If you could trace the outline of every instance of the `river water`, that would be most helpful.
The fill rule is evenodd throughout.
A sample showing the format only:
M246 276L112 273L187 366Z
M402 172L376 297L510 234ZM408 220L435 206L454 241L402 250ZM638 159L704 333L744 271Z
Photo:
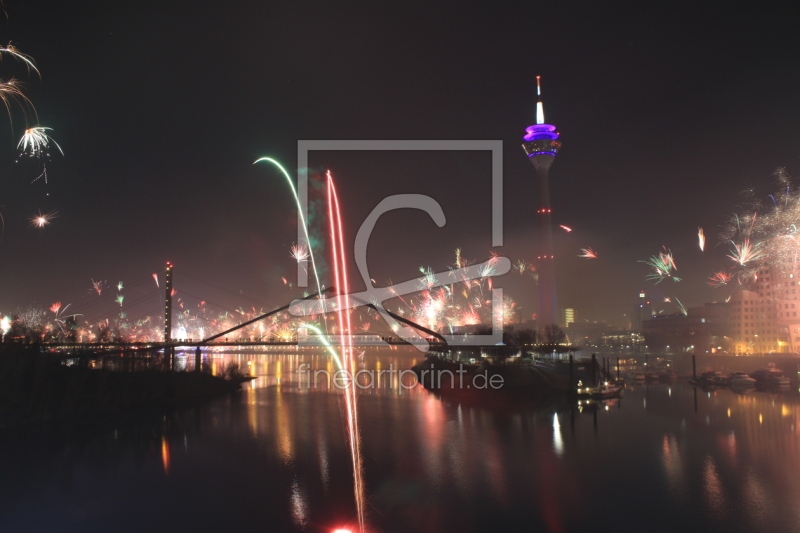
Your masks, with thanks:
M696 390L684 381L626 388L621 399L587 406L562 400L546 402L513 398L495 393L443 399L392 375L359 392L358 400L368 532L577 531L710 531L779 532L800 531L800 395L795 384L786 391L735 393L728 389ZM312 387L300 368L336 370L320 349L284 348L263 352L217 353L210 359L217 372L232 361L260 376L237 394L168 413L141 413L114 420L52 425L0 433L0 531L170 531L331 531L340 527L356 528L353 475L345 426L343 393L322 384ZM413 349L368 349L361 365L368 370L408 369L422 356Z

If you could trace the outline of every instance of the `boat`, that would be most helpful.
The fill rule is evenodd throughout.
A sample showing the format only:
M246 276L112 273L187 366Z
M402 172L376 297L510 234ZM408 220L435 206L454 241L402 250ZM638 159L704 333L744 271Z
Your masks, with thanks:
M710 386L723 386L729 384L729 378L718 371L709 371L703 373L695 378L689 380L689 383L693 385Z
M756 380L760 384L779 385L788 385L790 382L788 378L783 375L783 371L776 367L774 363L769 363L767 367L758 369L754 371L750 374L750 377Z
M739 394L744 394L755 389L757 386L757 381L749 376L744 372L734 372L729 378L730 387L733 392Z
M767 383L768 385L777 386L789 386L790 382L789 378L784 376L770 375Z
M729 385L729 378L718 371L710 371L702 374L699 379L702 383L712 385Z
M729 378L729 382L731 386L744 387L748 386L755 387L757 381L753 378L748 375L744 372L733 372Z
M730 390L736 394L740 394L742 395L757 390L757 385L737 384L730 384Z
M576 389L576 395L580 397L586 397L598 399L615 397L621 394L622 387L618 384L606 381L595 386L581 386L581 383Z

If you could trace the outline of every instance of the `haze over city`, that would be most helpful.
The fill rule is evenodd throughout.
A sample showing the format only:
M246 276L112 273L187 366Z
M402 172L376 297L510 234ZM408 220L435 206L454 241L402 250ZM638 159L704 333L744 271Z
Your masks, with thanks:
M418 212L395 213L379 224L370 241L370 273L380 284L418 277L420 265L444 272L460 247L465 258L482 261L492 252L532 262L536 194L534 174L519 145L526 127L535 120L536 76L541 74L547 122L556 125L564 145L550 172L559 306L576 308L579 319L604 320L624 328L640 289L658 301L676 297L688 307L726 298L730 293L707 286L710 274L729 265L730 242L719 242L718 229L743 200L741 191L752 188L761 200L774 191L773 172L780 166L797 173L797 123L794 103L796 32L781 11L585 4L573 11L547 4L465 10L449 4L347 5L235 2L227 5L174 3L154 11L79 3L60 5L32 2L6 7L5 33L18 49L35 59L42 80L9 58L1 67L25 81L39 120L65 152L50 157L46 187L31 164L16 163L16 144L26 121L17 110L2 136L3 216L0 311L10 313L29 304L71 303L77 312L91 302L93 281L134 283L175 263L177 289L225 308L278 306L299 295L290 247L297 241L296 212L288 187L274 169L252 163L262 155L277 158L295 175L297 140L402 139L467 139L503 141L505 246L493 250L489 239L489 153L312 153L311 174L331 171L341 192L348 240L379 199L400 192L429 194L443 205L448 225L440 229ZM520 319L529 319L536 309L534 280L512 272L496 282L518 303ZM673 252L681 282L652 284L645 261L665 246ZM58 212L47 228L32 228L28 220L38 212ZM704 253L697 246L697 227L704 227L709 245ZM597 252L596 260L577 257L588 246ZM679 311L666 303L664 313Z

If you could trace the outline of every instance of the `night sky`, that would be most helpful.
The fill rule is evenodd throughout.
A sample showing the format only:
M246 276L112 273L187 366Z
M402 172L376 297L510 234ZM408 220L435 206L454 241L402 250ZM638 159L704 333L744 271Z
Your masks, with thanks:
M8 56L0 64L2 76L23 79L40 118L66 153L47 162L49 185L30 182L39 173L34 161L15 163L17 142L26 125L20 111L0 123L0 210L5 222L0 249L0 313L13 314L18 307L61 301L94 321L118 310L110 299L97 304L91 281L125 282L128 302L140 305L134 315L161 313L163 304L151 276L169 260L175 264L175 285L189 305L202 298L223 308L280 306L301 293L281 280L295 281L296 266L288 251L296 239L296 212L288 185L272 167L252 164L260 156L276 157L295 172L297 140L398 139L503 140L505 247L490 248L490 158L488 153L314 153L311 172L333 171L345 209L350 240L379 199L399 192L429 194L441 203L449 222L440 230L419 211L396 212L381 220L370 241L370 275L380 284L414 279L423 265L446 271L459 247L467 259L485 260L493 250L513 259L532 260L536 201L535 175L520 146L525 127L535 122L535 75L542 75L546 120L558 127L564 145L551 170L559 307L576 307L578 318L624 324L639 291L679 298L687 307L725 298L728 293L707 287L708 275L733 263L724 257L730 246L717 240L718 229L743 200L742 191L752 187L762 199L775 189L772 174L779 165L800 176L799 35L791 12L754 4L750 10L670 3L662 8L647 4L529 2L476 8L464 2L216 2L106 3L33 1L6 3L0 39L36 59L41 81ZM682 283L645 281L648 267L641 263L664 246L673 251ZM512 273L497 281L520 305L525 318L535 311L533 278ZM50 226L35 230L28 221L38 210L59 212ZM704 227L709 243L702 254L697 245L697 226ZM598 251L597 260L576 257L585 246Z

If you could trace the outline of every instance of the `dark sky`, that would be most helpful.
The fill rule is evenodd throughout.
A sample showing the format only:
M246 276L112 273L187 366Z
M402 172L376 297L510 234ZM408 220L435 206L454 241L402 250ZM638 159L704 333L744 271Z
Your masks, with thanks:
M127 301L142 300L142 313L158 314L162 308L150 275L172 260L178 291L228 307L281 305L299 293L280 280L296 278L289 248L296 239L295 211L287 183L270 167L251 165L260 156L273 156L295 171L297 140L396 139L454 139L503 140L506 246L494 250L515 259L531 260L536 200L534 173L519 144L525 128L534 121L535 75L543 76L546 118L562 133L563 148L551 170L554 223L574 227L573 233L556 232L559 304L576 308L579 319L606 320L623 325L639 290L679 298L689 307L726 297L705 285L710 273L731 264L716 233L750 186L763 198L773 190L772 172L780 166L800 175L799 38L792 13L765 4L746 9L689 4L528 2L478 7L462 2L178 2L154 3L6 2L0 37L34 58L42 74L41 81L7 56L0 65L2 76L23 78L42 123L66 152L48 162L49 187L29 183L38 174L35 163L15 163L15 145L26 123L19 111L0 125L0 207L5 223L0 249L0 313L12 313L20 306L60 301L96 319L107 311L92 301L91 280L123 281L132 288ZM467 258L485 260L490 254L489 153L340 153L314 153L311 171L331 169L339 186L351 240L365 216L382 197L400 192L430 194L442 204L449 221L441 230L418 212L394 213L379 225L371 239L370 273L378 282L411 280L422 265L445 271L459 246ZM643 261L664 246L672 250L683 282L652 285ZM533 280L512 273L502 282L528 316L534 311ZM27 221L38 211L59 211L51 226L38 230ZM702 254L697 247L697 226L704 227L710 243ZM595 261L576 257L588 245L599 253Z

